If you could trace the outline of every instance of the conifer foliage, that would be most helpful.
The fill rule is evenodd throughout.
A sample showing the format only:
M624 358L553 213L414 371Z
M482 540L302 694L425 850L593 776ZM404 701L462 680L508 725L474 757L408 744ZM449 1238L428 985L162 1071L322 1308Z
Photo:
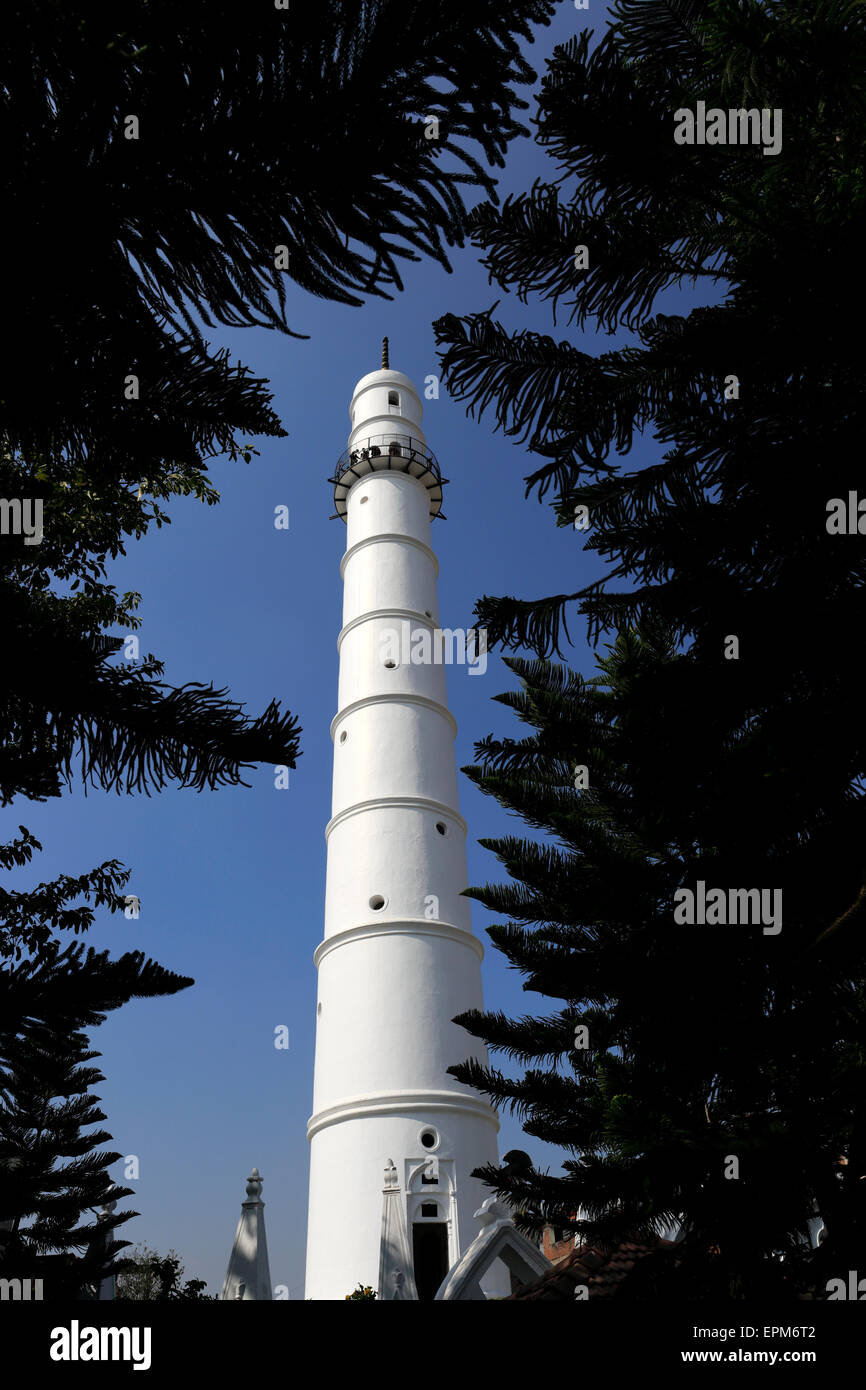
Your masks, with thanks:
M477 746L479 765L464 769L476 785L533 828L538 838L482 839L514 881L469 889L470 895L508 922L488 928L493 943L526 978L524 989L558 1002L559 1010L510 1019L500 1013L466 1012L456 1021L527 1071L515 1077L470 1061L451 1069L454 1075L520 1116L528 1133L569 1150L563 1176L504 1166L478 1172L521 1210L520 1224L537 1233L547 1221L597 1242L614 1242L683 1224L677 1277L692 1296L791 1290L814 1281L807 1225L820 1211L829 1234L817 1267L847 1267L863 1225L862 1163L864 998L862 963L816 939L827 904L821 874L845 867L845 852L815 836L796 854L768 851L767 836L753 847L709 842L705 821L666 786L666 767L678 730L653 704L660 670L669 676L687 657L677 654L669 638L623 632L600 661L600 675L589 680L545 661L507 660L522 688L498 698L529 728L525 738L486 739ZM709 887L773 882L785 906L782 932L767 936L760 925L692 926L674 923L676 889L701 877Z
M99 907L118 912L127 900L121 891L130 876L117 861L109 861L88 874L47 882L30 891L0 890L0 1265L0 1278L41 1280L44 1302L94 1297L100 1281L117 1267L116 1256L127 1244L113 1233L137 1213L130 1210L98 1214L96 1208L131 1194L131 1189L113 1185L107 1169L123 1155L100 1148L112 1136L98 1127L106 1117L92 1088L105 1078L91 1063L101 1055L90 1047L87 1031L131 998L151 998L175 993L193 983L133 951L114 959L77 941L63 946L56 932L85 933ZM0 848L1 867L24 866L42 846L22 826L19 838Z
M463 244L466 187L494 193L494 176L510 140L523 129L514 113L528 104L514 89L535 76L519 49L555 9L550 0L519 0L511 6L479 0L469 20L460 0L343 0L312 5L214 0L206 9L159 0L124 7L63 7L47 1L8 6L0 68L4 201L17 210L10 220L2 297L16 329L15 352L5 366L1 424L12 446L26 454L62 443L76 462L99 441L112 460L130 453L135 475L148 478L141 456L185 444L221 414L250 430L274 424L262 386L207 355L199 324L254 325L289 331L286 288L291 283L317 297L353 305L402 287L400 265L429 256L448 266L445 247ZM141 398L157 410L129 409L122 390L127 372L140 377ZM172 437L170 415L181 416L181 427Z
M512 920L490 932L533 989L563 1004L551 1017L464 1016L465 1027L531 1069L522 1080L467 1064L454 1073L527 1117L527 1129L570 1150L565 1177L486 1172L492 1185L520 1200L526 1222L566 1224L579 1209L584 1235L609 1240L681 1220L680 1288L707 1293L825 1287L823 1274L844 1277L863 1249L866 1158L863 1109L866 736L859 693L866 568L855 490L866 411L862 349L848 328L864 319L866 19L861 5L790 0L618 0L610 28L595 45L587 33L555 51L539 102L538 142L558 160L559 177L473 215L474 236L499 287L566 305L572 324L634 335L631 342L594 356L569 341L504 329L489 311L437 322L448 389L539 456L526 492L551 497L557 524L572 527L577 507L588 508L587 548L608 563L600 581L550 598L483 597L475 612L491 643L531 648L537 661L510 661L523 689L502 698L533 731L526 740L485 740L470 776L550 840L490 842L515 884L474 890L478 900ZM778 154L754 144L676 144L674 113L706 108L781 111L784 137ZM675 921L678 893L706 889L780 892L782 928ZM611 634L600 685L548 664L580 614L593 640ZM657 310L661 293L688 283L708 300L685 315ZM658 459L629 470L627 454L642 431L655 437ZM828 1238L809 1254L806 1223L820 1213ZM587 1047L574 1046L577 1026L588 1027Z
M283 436L266 382L207 342L203 331L217 325L266 327L303 337L288 321L287 286L351 306L402 288L400 265L429 256L448 266L446 247L463 244L467 187L495 196L494 176L527 102L515 91L535 76L520 48L554 11L550 0L476 4L470 21L458 0L348 0L310 5L217 0L206 9L159 0L124 7L64 7L47 1L7 6L0 66L0 121L8 242L0 278L10 334L0 393L0 497L41 499L44 537L25 547L19 535L0 535L0 594L8 659L0 676L0 797L57 795L74 747L85 746L84 774L102 786L160 787L166 779L199 789L239 781L243 768L259 761L295 766L299 727L275 702L253 719L211 686L165 687L157 663L118 672L105 627L129 620L136 596L117 596L103 583L105 560L123 552L126 539L170 520L161 503L177 495L217 502L207 462L219 454L250 461L253 436ZM57 579L68 580L73 593L46 593Z

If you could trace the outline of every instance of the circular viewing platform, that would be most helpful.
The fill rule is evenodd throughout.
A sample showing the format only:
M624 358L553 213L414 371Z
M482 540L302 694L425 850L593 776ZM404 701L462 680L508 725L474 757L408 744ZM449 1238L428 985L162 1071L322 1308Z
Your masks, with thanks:
M437 459L424 443L407 435L393 432L356 440L351 449L347 449L339 458L334 476L329 481L333 483L336 512L332 516L346 519L346 498L355 482L376 471L400 471L416 478L427 489L431 519L445 516L441 509L443 484L449 481L442 477Z

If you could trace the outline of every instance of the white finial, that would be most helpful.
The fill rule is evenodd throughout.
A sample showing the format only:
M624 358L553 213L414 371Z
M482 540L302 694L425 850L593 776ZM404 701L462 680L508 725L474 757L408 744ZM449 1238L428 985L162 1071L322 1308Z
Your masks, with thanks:
M507 1208L492 1195L486 1199L479 1210L474 1213L474 1217L482 1227L486 1227L503 1218L510 1219Z
M221 1294L221 1300L271 1301L272 1297L264 1220L264 1204L260 1198L262 1179L258 1169L254 1166L247 1180L245 1201L241 1202L241 1212Z

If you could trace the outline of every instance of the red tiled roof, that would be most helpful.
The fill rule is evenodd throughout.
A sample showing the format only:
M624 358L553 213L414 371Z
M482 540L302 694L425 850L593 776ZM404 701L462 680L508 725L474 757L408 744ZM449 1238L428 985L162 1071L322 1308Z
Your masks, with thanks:
M591 1245L581 1246L533 1283L510 1295L511 1299L574 1300L576 1285L587 1285L589 1299L614 1297L620 1290L622 1285L636 1265L644 1257L659 1249L672 1246L675 1242L649 1237L646 1241L624 1241L606 1252Z

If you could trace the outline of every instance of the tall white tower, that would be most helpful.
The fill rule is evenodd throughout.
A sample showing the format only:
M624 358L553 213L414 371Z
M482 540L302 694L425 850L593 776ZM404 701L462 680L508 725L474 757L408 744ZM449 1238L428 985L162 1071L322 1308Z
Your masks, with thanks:
M448 709L444 664L408 661L415 634L426 629L428 646L439 623L431 520L441 514L443 478L421 430L422 405L411 379L389 367L385 339L382 368L359 380L351 402L351 434L334 481L336 514L347 523L347 545L341 568L344 584L343 624L338 643L340 666L338 712L331 725L334 752L332 817L327 827L327 878L324 939L317 949L318 995L313 1113L308 1126L311 1154L306 1299L343 1299L359 1284L378 1286L383 1220L383 1173L392 1160L388 1182L400 1188L400 1214L419 1298L432 1298L442 1278L480 1231L472 1216L490 1192L469 1172L497 1158L498 1116L483 1098L448 1075L446 1068L471 1056L486 1064L486 1048L451 1021L459 1012L482 1007L481 944L472 931L469 900L459 895L467 884L466 825L459 812L454 740L457 726ZM510 1291L504 1269L497 1262L484 1280L484 1293L500 1296ZM401 633L403 650L395 655L386 632Z

